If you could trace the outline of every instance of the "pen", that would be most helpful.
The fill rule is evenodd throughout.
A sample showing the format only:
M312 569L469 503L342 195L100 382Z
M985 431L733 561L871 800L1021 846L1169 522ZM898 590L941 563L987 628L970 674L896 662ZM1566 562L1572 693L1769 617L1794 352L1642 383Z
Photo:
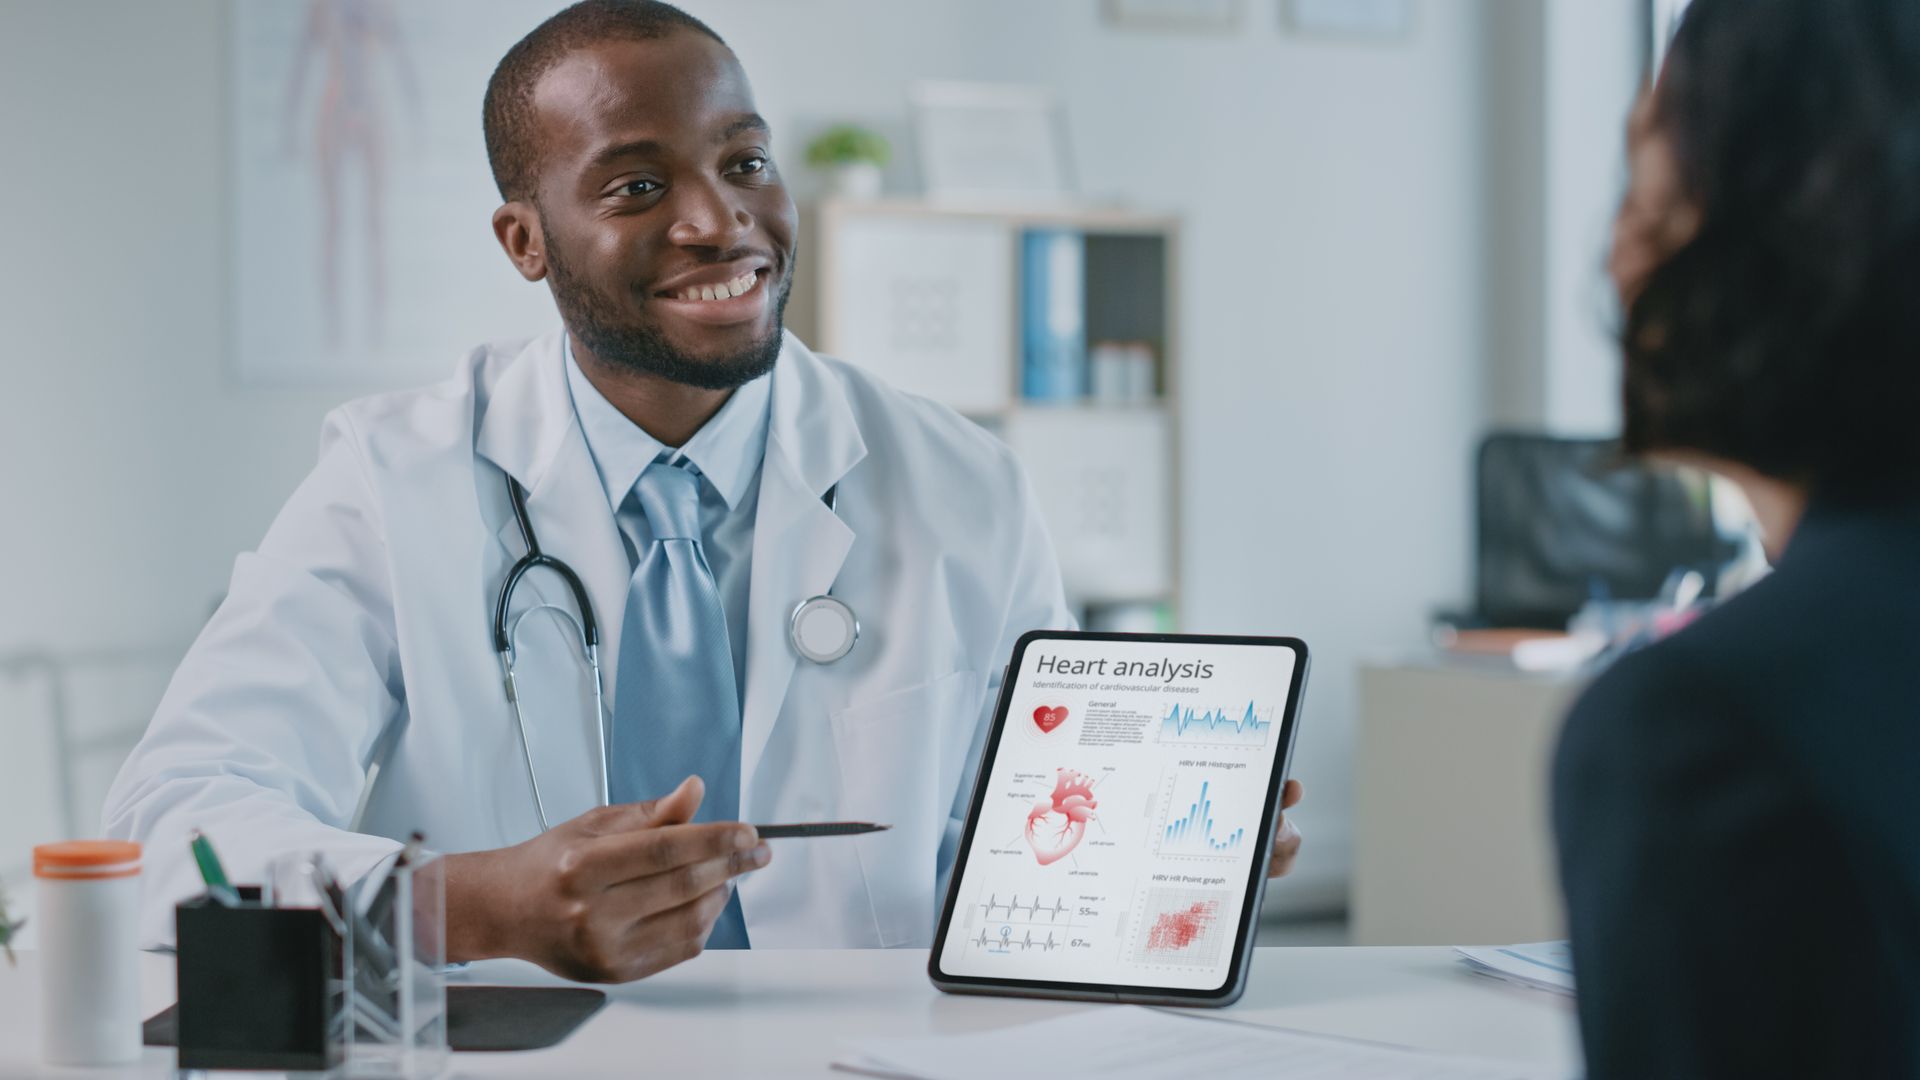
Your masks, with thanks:
M329 913L338 913L343 927L349 927L354 937L357 966L370 967L381 977L393 969L395 958L385 939L375 931L365 915L354 909L341 886L320 857L316 855L310 866L310 874L314 885Z
M862 822L818 822L797 824L771 824L753 826L761 839L792 838L855 835L887 830L891 825Z
M425 839L424 834L414 830L377 887L366 910L368 924L377 927L384 923L395 899L397 884L394 875L399 871L412 865L421 856Z
M238 894L232 887L210 842L199 830L195 829L190 834L190 845L196 864L206 886L210 898L224 906L237 906L240 902Z

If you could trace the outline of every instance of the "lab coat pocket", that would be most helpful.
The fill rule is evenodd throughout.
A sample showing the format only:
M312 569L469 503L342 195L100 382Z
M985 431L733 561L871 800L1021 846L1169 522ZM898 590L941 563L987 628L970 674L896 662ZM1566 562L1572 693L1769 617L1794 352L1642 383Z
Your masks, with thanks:
M831 717L841 774L839 813L841 817L892 825L889 831L853 838L873 912L876 942L880 947L929 946L936 916L934 895L939 845L955 793L942 787L940 763L952 744L963 753L976 716L982 681L978 672L960 671L918 686L893 692L834 713Z

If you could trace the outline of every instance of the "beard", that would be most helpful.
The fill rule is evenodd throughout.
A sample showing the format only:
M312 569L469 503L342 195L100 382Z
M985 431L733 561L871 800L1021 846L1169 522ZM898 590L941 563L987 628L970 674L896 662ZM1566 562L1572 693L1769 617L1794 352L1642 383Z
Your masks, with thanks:
M674 346L658 328L634 321L624 310L625 306L574 272L559 246L548 237L547 261L553 297L566 325L598 359L615 367L706 390L731 390L766 375L775 365L782 347L784 312L792 286L791 271L777 284L771 329L763 338L727 355L698 357Z

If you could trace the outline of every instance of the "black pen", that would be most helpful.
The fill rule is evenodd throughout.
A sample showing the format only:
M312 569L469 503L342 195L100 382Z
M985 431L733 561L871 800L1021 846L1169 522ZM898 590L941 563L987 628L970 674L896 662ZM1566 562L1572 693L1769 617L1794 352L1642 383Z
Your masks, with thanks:
M843 821L793 824L771 824L753 826L761 839L793 838L856 835L891 829L891 825Z
M344 927L352 934L355 944L356 966L364 968L370 965L379 978L394 969L395 958L391 949L366 916L355 908L325 863L317 855L310 866L310 876L325 905L340 916Z
M394 902L397 885L394 875L402 869L410 867L422 854L425 837L423 833L414 830L375 890L366 912L368 922L375 927L383 924Z

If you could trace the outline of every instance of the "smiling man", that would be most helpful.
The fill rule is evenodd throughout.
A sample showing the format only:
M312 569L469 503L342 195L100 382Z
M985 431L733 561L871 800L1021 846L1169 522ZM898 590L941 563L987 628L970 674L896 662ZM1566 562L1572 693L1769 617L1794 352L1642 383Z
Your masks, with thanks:
M577 979L637 979L711 948L929 945L1006 658L1023 631L1071 624L1054 558L1023 474L1004 447L958 416L809 350L782 329L796 253L796 218L741 66L712 30L673 7L647 0L589 0L558 13L510 50L488 86L484 114L489 157L503 200L492 229L518 272L550 288L564 325L538 340L482 346L439 386L352 403L328 418L319 462L256 551L239 558L229 596L190 653L107 800L108 832L147 842L147 937L167 940L174 901L199 890L184 838L195 827L210 835L237 880L258 880L278 852L322 851L346 879L377 873L413 829L445 858L449 958L521 957ZM784 842L777 858L748 822L842 820L888 823L887 832ZM836 643L798 632L801 604L856 612L861 626ZM1272 872L1283 872L1299 841L1285 824Z

